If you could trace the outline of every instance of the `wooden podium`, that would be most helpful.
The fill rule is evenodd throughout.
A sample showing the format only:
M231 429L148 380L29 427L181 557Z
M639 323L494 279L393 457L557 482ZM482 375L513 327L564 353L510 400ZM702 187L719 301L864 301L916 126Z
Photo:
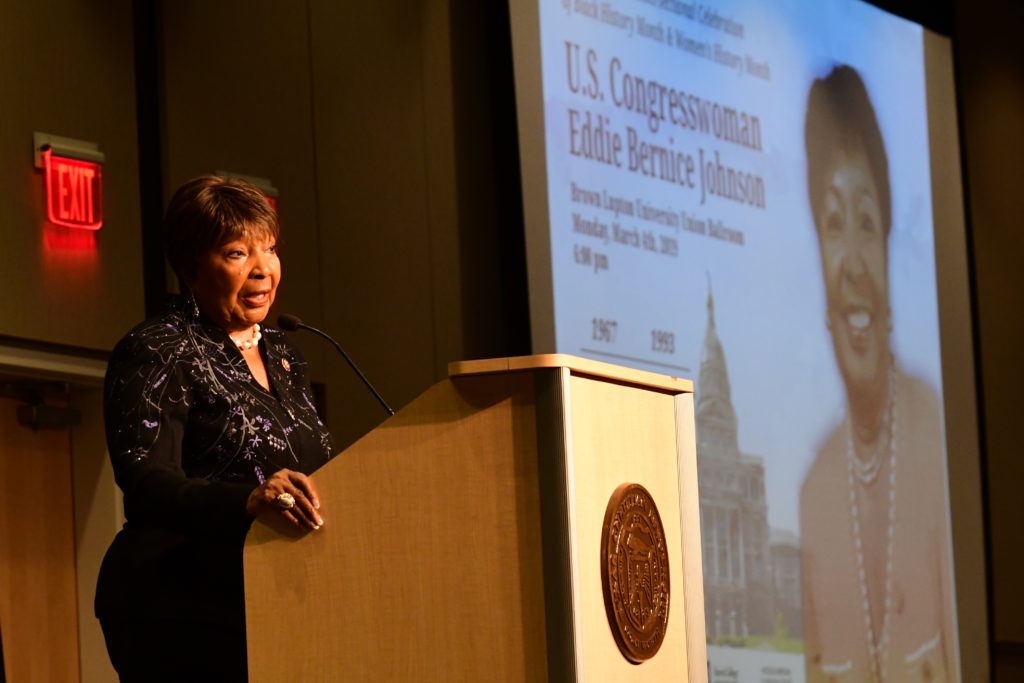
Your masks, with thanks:
M542 355L451 364L449 375L314 474L323 502L324 527L302 535L273 514L255 521L243 551L250 681L707 681L700 535L692 390L692 382L565 355ZM655 502L663 525L670 581L667 623L659 652L641 664L625 659L614 639L602 587L602 530L609 498L625 482L642 484Z

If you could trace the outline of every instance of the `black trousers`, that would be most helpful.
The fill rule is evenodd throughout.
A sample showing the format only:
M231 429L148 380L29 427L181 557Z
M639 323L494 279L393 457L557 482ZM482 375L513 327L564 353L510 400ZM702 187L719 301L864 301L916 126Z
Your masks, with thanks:
M236 627L190 620L170 619L100 619L101 625L111 661L123 683L148 682L156 683L221 681L246 683L247 679L247 658L244 625Z

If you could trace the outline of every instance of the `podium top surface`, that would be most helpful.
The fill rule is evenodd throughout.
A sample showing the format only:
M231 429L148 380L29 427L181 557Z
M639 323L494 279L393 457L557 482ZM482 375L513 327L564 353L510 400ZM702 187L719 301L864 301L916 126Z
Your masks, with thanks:
M550 368L568 368L572 373L609 379L675 393L693 393L693 380L635 369L567 354L539 354L535 355L477 360L458 361L450 363L448 367L449 377L469 375L522 371Z

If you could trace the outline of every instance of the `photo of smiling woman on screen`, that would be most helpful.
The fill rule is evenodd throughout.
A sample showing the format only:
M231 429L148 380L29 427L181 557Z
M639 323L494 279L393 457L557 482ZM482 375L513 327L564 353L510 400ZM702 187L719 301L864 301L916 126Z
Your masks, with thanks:
M810 88L805 123L808 193L815 224L826 303L826 321L845 396L845 416L823 440L802 486L800 511L803 545L804 642L807 680L906 681L956 680L956 653L952 621L952 581L945 483L944 438L941 405L932 387L902 371L892 351L889 245L893 214L888 158L875 111L862 78L854 68L842 64Z

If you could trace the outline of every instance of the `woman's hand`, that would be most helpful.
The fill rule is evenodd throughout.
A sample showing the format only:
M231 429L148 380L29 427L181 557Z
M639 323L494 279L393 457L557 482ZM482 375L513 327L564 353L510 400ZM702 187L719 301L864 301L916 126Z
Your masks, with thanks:
M309 530L317 530L325 523L318 512L320 504L316 487L311 478L299 472L286 469L281 469L273 474L266 482L253 490L247 501L246 511L253 518L268 510L276 511L297 526ZM280 500L281 494L288 494L295 501L292 507L283 507Z

